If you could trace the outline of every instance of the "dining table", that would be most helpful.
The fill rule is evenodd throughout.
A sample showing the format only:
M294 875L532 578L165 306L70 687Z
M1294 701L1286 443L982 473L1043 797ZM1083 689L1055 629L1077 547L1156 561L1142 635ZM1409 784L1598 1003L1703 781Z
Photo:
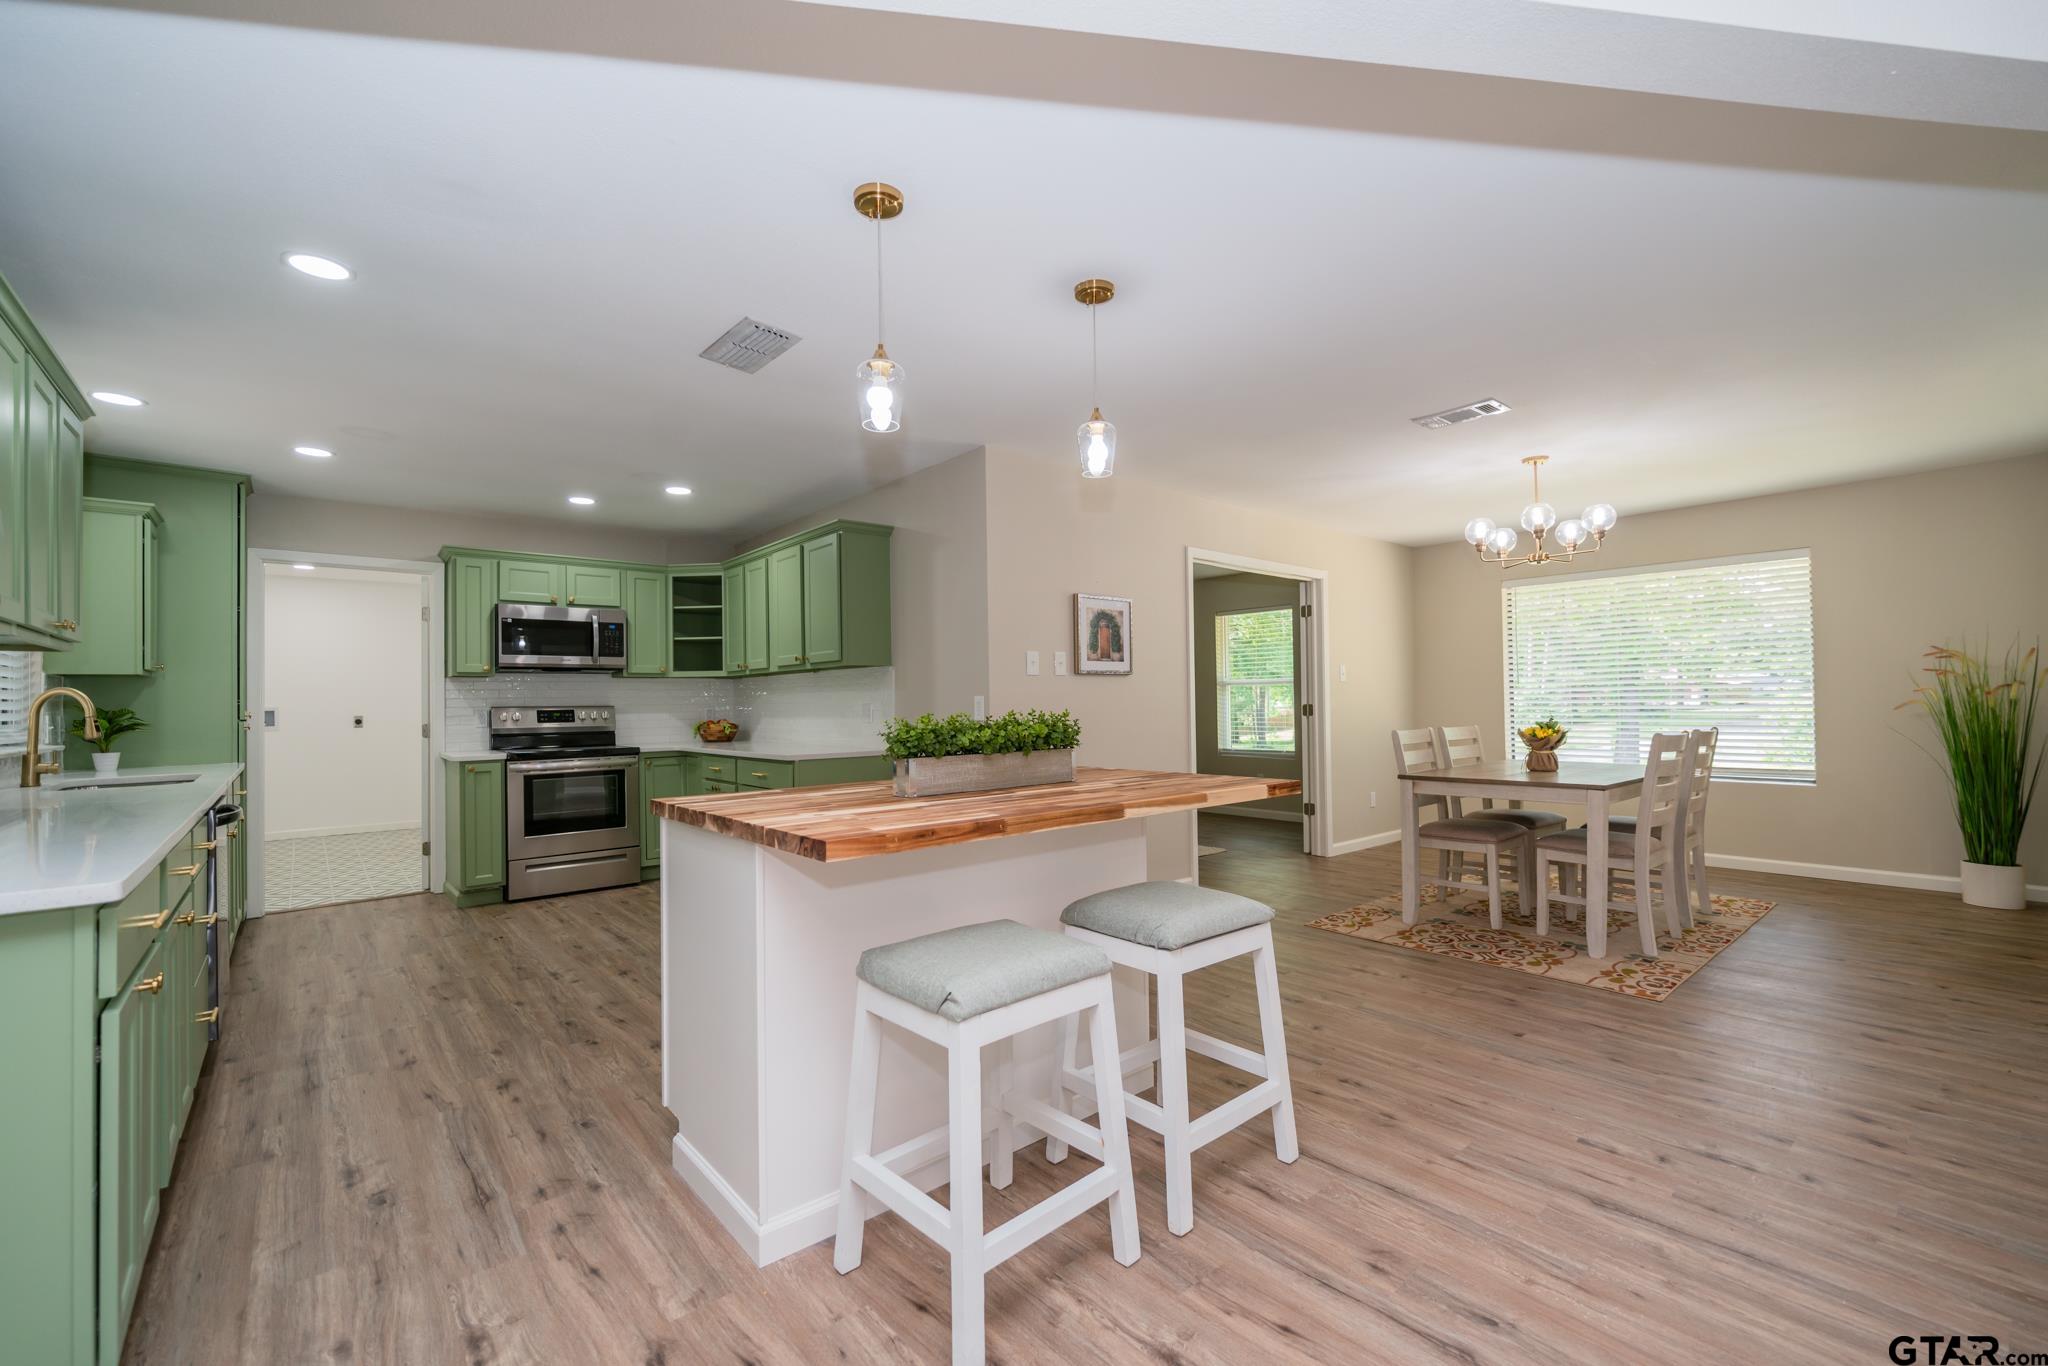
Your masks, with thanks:
M1402 844L1402 921L1414 926L1420 914L1418 827L1420 805L1441 800L1450 812L1449 798L1490 799L1545 809L1562 805L1583 807L1587 832L1587 913L1585 923L1589 955L1606 958L1607 921L1600 894L1608 887L1610 815L1615 804L1639 798L1646 776L1646 764L1560 760L1555 771L1529 771L1521 761L1501 760L1399 772ZM1467 807L1466 817L1483 817L1484 811ZM1524 875L1523 886L1530 886L1534 878Z

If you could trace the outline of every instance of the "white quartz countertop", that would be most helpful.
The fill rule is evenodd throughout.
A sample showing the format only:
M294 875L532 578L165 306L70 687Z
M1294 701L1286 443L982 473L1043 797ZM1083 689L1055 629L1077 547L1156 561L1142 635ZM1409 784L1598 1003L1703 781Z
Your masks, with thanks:
M679 753L730 754L762 759L800 762L839 759L881 757L883 751L879 744L866 747L838 747L738 740L730 742L714 743L691 740L686 742L646 744L641 746L643 753ZM454 762L478 762L503 760L503 753L487 750L442 751L441 759Z
M240 763L122 768L117 778L191 776L191 781L127 787L90 787L102 779L90 771L45 776L42 788L0 789L0 915L116 902L131 893L243 772Z

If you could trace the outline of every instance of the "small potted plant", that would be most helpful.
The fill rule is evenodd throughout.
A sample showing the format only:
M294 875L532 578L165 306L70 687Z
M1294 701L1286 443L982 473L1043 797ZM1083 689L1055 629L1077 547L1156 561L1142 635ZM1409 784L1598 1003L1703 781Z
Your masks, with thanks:
M148 724L131 709L123 707L97 708L97 736L87 736L85 719L82 715L71 721L68 728L71 734L85 739L94 746L93 762L97 773L109 776L118 770L120 756L114 749L115 742L120 736L147 728Z
M1532 772L1555 772L1558 768L1558 760L1555 752L1564 742L1568 733L1554 717L1520 729L1519 735L1527 749L1526 768Z
M914 719L894 718L882 731L886 753L895 763L894 789L897 795L907 797L990 790L1074 781L1074 750L1080 739L1080 726L1067 710L1056 713L1032 710L978 720L962 712L940 719L928 713Z
M734 741L740 731L736 722L728 719L709 719L700 722L694 727L694 731L700 741L718 743Z
M1964 903L1990 908L2021 909L2026 905L2026 872L2019 860L2019 845L2041 769L2044 748L2036 743L2035 726L2042 687L2048 673L2039 668L2039 644L2020 654L2015 643L1996 669L1988 660L1943 645L1926 651L1931 683L1918 687L1901 708L1918 707L1926 714L1940 742L1954 810L1962 838L1961 889Z

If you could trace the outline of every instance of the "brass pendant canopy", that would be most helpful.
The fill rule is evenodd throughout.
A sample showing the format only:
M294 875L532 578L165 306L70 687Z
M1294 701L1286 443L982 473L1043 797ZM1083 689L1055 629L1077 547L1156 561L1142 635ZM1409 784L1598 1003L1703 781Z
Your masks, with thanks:
M853 198L854 207L861 215L877 220L895 218L903 211L905 200L903 193L897 188L884 182L875 181L863 184L855 190Z
M1090 278L1077 283L1074 288L1074 298L1083 305L1094 306L1109 302L1114 297L1115 287L1112 281L1098 278Z

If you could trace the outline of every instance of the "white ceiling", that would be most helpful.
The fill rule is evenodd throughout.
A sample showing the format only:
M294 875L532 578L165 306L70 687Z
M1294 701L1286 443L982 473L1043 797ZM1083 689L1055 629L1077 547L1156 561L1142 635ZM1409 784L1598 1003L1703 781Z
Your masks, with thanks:
M0 50L19 53L0 95L0 265L84 386L141 393L151 406L95 418L94 449L247 469L263 489L428 508L579 517L614 525L736 535L771 526L982 443L1041 453L1058 479L1087 406L1087 321L1070 285L1099 272L1120 286L1101 316L1103 407L1120 428L1119 471L1413 543L1451 539L1470 514L1511 515L1525 497L1521 453L1552 452L1545 487L1563 507L1603 498L1630 512L2048 448L2048 134L1886 119L786 3L623 0L603 13L530 1L360 2L333 33L316 0L272 0L273 25L224 21L243 0L199 0L181 14L0 0ZM853 185L876 175L905 188L910 210L887 227L890 350L911 376L905 432L881 438L857 432L852 371L873 345L872 231L847 202ZM751 378L701 362L695 353L743 314L797 332L803 343ZM1423 432L1408 417L1491 395L1516 411L1451 431ZM319 250L359 269L357 282L323 287L280 266L285 249ZM300 441L333 446L331 463L291 456Z

